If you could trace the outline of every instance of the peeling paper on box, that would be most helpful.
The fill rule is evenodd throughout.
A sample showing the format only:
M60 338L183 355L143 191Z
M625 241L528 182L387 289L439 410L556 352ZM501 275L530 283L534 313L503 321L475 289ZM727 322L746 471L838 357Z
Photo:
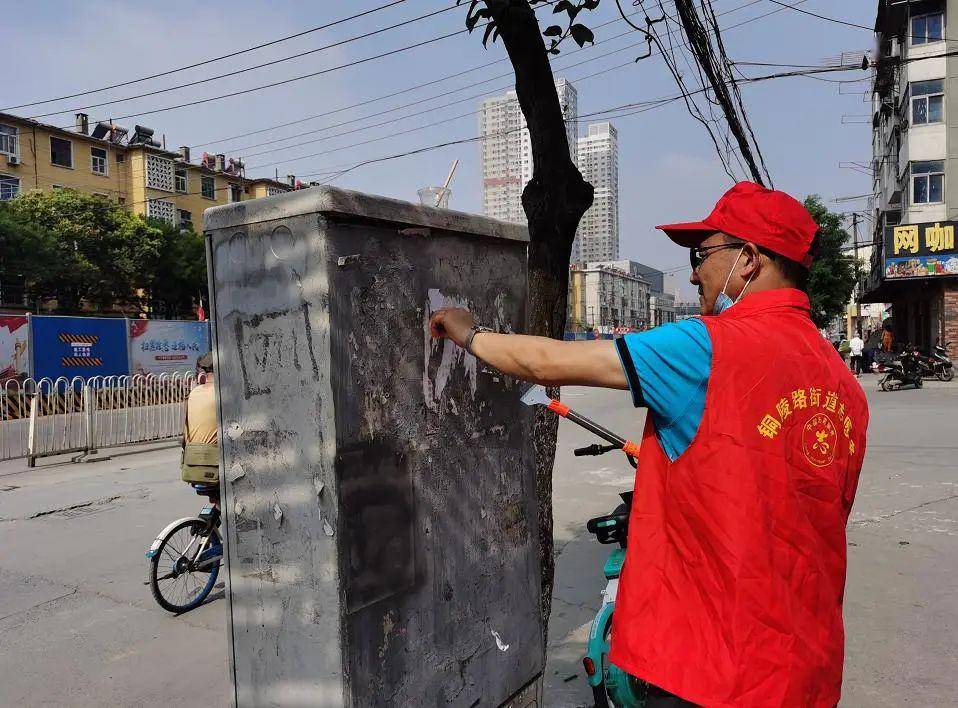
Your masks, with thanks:
M437 340L432 338L429 331L429 321L432 314L440 309L454 307L469 308L469 303L461 298L446 295L437 289L429 289L423 322L424 334L424 356L423 391L425 403L431 410L438 412L443 393L454 369L462 366L470 383L472 396L475 397L477 386L477 359L448 339ZM433 357L439 355L440 361L434 372L430 375L430 362Z

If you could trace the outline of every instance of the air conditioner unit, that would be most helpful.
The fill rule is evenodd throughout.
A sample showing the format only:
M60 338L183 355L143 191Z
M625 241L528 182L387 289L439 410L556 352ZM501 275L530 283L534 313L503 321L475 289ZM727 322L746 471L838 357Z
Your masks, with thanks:
M21 163L19 156L15 155L7 155L7 161L8 165L17 165Z

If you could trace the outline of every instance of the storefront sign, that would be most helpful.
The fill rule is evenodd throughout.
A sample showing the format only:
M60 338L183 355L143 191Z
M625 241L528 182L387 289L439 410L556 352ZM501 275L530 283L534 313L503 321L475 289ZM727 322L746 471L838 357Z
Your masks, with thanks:
M197 359L210 349L209 322L191 321L130 320L130 357L132 374L188 373L195 369Z
M887 227L885 234L885 279L916 278L925 278L943 276L958 276L958 250L955 239L957 222L935 222Z

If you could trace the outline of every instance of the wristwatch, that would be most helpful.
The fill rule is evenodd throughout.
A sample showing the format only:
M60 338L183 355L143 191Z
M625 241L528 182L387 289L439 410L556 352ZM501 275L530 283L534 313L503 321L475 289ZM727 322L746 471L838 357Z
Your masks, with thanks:
M474 355L472 349L472 343L474 338L477 333L489 332L493 332L492 329L482 326L473 324L464 342L464 349L469 353Z

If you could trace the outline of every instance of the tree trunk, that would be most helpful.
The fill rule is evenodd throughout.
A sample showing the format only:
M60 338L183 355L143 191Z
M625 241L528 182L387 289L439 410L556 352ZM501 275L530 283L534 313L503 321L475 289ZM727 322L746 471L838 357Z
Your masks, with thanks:
M533 177L523 190L522 201L528 222L530 240L528 254L529 288L528 333L562 339L567 312L568 271L572 245L580 219L593 202L593 187L584 181L570 156L566 128L545 46L536 16L527 0L485 0L515 71L517 98L529 130L533 160ZM538 502L539 544L542 568L541 609L545 644L554 580L552 494L552 477L558 420L551 412L540 410L535 415L534 441Z

